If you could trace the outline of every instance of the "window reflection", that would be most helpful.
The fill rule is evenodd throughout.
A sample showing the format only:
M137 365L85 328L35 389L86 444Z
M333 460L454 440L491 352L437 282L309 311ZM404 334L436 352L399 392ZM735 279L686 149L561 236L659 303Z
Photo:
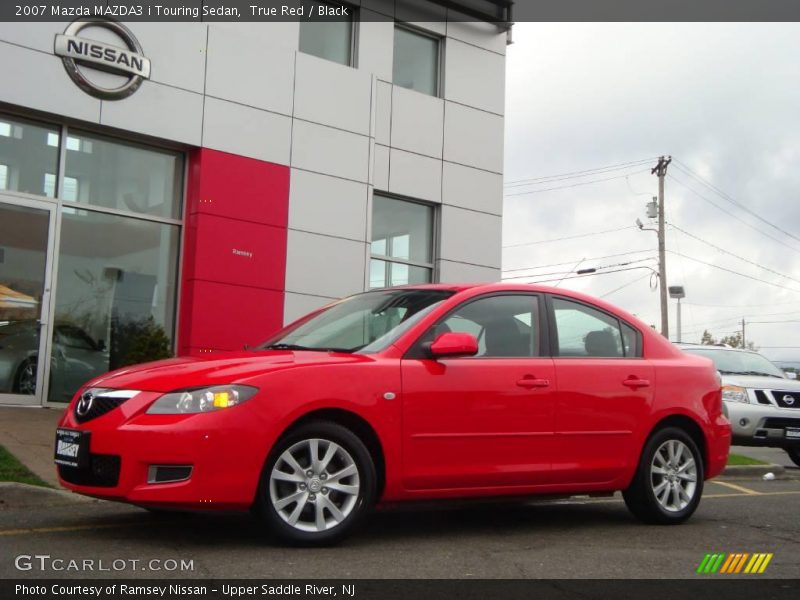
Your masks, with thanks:
M63 199L98 206L163 217L176 218L180 216L180 205L182 173L182 158L179 153L133 145L88 134L71 132L66 141L66 155Z
M127 365L163 358L171 354L174 319L175 291L179 230L176 226L81 210L63 213L53 343L53 365L65 368L52 368L49 401L67 401L85 381L104 372Z
M13 191L39 195L47 195L45 191L45 173L56 173L58 164L58 142L53 147L49 142L53 139L58 140L60 135L57 128L22 119L1 116L0 121L0 190Z

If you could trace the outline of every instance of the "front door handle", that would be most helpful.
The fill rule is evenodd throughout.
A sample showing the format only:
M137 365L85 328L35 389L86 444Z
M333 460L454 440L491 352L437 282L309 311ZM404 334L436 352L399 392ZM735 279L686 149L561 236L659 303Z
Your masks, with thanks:
M529 389L549 387L551 382L547 379L541 379L533 377L524 377L524 378L517 380L517 386Z
M624 381L623 380L623 385L632 389L636 389L650 386L650 381L645 379L641 379L635 376L631 376Z

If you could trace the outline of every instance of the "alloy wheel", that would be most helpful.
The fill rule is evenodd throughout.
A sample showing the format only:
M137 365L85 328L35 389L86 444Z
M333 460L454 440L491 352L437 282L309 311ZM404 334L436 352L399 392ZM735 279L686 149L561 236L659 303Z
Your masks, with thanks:
M18 378L18 393L26 395L33 395L36 391L37 369L36 361L29 358L21 368Z
M345 521L357 504L360 490L359 469L351 454L340 445L330 440L313 438L299 441L288 448L279 456L270 474L269 485L270 501L280 518L295 529L307 532L320 532L330 530Z
M683 441L675 439L669 439L660 445L654 454L650 469L650 476L652 491L657 501L664 510L671 512L679 512L687 507L694 497L697 487L697 466L691 451Z

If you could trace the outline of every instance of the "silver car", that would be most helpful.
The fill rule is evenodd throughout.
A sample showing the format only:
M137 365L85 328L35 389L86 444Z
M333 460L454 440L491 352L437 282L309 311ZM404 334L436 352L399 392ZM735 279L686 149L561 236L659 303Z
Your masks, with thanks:
M680 344L681 349L685 352L711 358L722 377L722 393L726 415L732 424L733 444L747 446L763 446L783 448L794 463L800 466L800 382L790 378L766 358L756 352L720 346Z
M56 323L51 365L51 400L68 401L81 384L95 376L109 370L109 357L103 341L95 341L83 329L68 323ZM0 393L11 393L27 395L33 395L36 389L39 342L39 324L33 320L0 321Z

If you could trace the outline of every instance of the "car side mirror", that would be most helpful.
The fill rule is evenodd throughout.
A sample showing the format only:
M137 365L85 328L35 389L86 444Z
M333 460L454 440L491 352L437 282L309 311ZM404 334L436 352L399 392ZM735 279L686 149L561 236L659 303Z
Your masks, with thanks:
M792 371L786 371L784 373L788 379L795 380L797 380L797 373Z
M441 334L429 347L429 352L432 357L436 359L461 356L472 356L478 353L478 341L474 335L467 333L446 332Z

